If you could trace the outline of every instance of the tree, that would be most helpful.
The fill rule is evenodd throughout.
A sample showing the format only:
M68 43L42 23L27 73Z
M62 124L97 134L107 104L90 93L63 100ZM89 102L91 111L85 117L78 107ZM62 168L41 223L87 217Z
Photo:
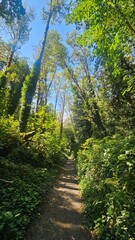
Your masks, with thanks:
M9 50L9 46L5 41L4 42L0 36L0 69L3 70L6 66L8 58Z
M134 24L134 4L135 4L133 0L124 2L124 0L118 1L101 1L93 0L95 1L88 0L84 1L78 1L69 18L69 22L74 22L77 24L83 24L84 29L84 33L82 34L81 41L82 44L90 45L93 44L94 54L100 58L100 62L104 61L106 66L112 65L113 69L112 74L116 76L119 72L119 63L122 53L127 62L127 56L132 55L132 62L129 63L130 67L135 61L133 52L134 52L135 27ZM130 85L134 82L134 79L132 78ZM96 11L93 10L96 9Z
M86 111L86 107L84 101L80 95L76 87L72 86L73 98L73 104L71 108L72 113L73 127L74 125L75 138L76 136L78 146L79 146L86 141L85 140L91 137L93 133L92 125L90 120Z
M63 95L61 97L61 105L60 120L60 139L62 139L63 132L63 128L64 114L65 110L66 98L66 84L63 89L64 91L63 90Z
M40 73L40 77L38 83L37 103L37 107L38 109L38 105L46 105L51 89L52 86L55 80L55 76L57 71L57 69L61 68L61 67L66 55L66 50L62 43L61 44L61 40L60 36L56 30L51 30L53 31L49 31L46 44L46 48L45 52L43 56ZM38 51L40 50L39 48Z
M79 35L78 41L83 45L91 46L92 48L93 56L95 56L96 68L96 81L98 82L102 79L97 76L103 76L102 80L107 81L108 85L108 92L104 92L104 94L108 95L108 104L110 100L112 110L115 104L115 112L117 116L115 123L116 125L119 118L124 119L128 110L129 105L131 110L130 118L134 119L134 103L134 83L135 79L134 70L134 64L135 60L134 53L135 28L133 18L134 20L134 1L99 1L95 0L93 1L89 0L81 1L82 0L75 2L75 7L72 8L71 13L69 17L69 22L74 22L79 27L83 26L84 31L81 37ZM117 110L119 106L120 112L119 114ZM102 87L103 83L100 82L101 85L100 90ZM133 126L133 123L129 124ZM123 127L126 125L124 123ZM103 71L105 74L103 75Z
M27 123L27 122L30 112L32 100L36 90L37 83L39 78L41 65L43 57L45 50L48 33L50 25L52 19L54 20L58 15L60 16L62 8L64 7L64 1L62 0L59 1L51 0L50 1L48 5L48 11L46 12L45 13L44 19L46 20L46 25L40 52L38 57L34 64L30 75L27 79L26 81L26 85L24 86L25 92L24 90L23 97L22 106L20 114L20 131L25 131Z
M34 17L32 8L29 13L27 13L23 16L22 16L18 19L13 19L13 20L9 26L5 25L5 31L10 34L10 43L6 44L8 47L8 54L7 58L6 67L4 70L3 74L1 75L0 82L0 87L1 91L4 91L5 86L6 88L6 83L10 85L8 77L8 71L9 71L14 59L14 56L17 51L21 46L23 44L28 40L30 32L30 26L29 26L31 22Z
M95 134L102 135L106 134L106 133L100 114L97 102L96 95L93 82L94 79L93 79L90 68L91 68L91 52L90 48L82 46L82 45L77 43L76 40L77 36L77 32L73 32L72 35L69 36L67 41L70 46L72 49L72 54L70 58L70 67L69 64L65 63L65 66L68 72L69 76L71 80L75 85L79 92L80 96L83 100L85 104L85 110L87 113L87 115L93 126L93 132L95 132ZM75 70L71 69L74 68Z
M57 110L59 99L61 95L61 88L63 80L63 75L61 73L57 73L55 77L55 82L53 86L53 92L55 100L54 103L54 107L55 117L57 113Z
M3 30L9 37L8 44L10 48L10 52L8 58L7 64L7 68L10 67L13 61L14 54L15 54L17 50L21 48L22 45L26 43L29 39L30 31L31 31L30 24L31 22L34 18L34 13L33 9L30 9L29 12L25 12L27 13L23 16L19 16L21 17L18 19L14 19L11 23L10 25L5 24L7 23L2 23L2 29L5 29Z
M11 0L13 1L7 0L2 0L0 3L0 16L5 19L8 24L9 24L15 19L20 19L20 17L25 15L25 10L22 3L22 0Z
M105 124L108 129L108 132L110 132L114 133L117 129L121 127L125 129L127 128L130 129L134 129L135 119L135 113L134 109L135 109L134 101L135 95L134 89L132 86L132 91L125 91L125 89L128 89L127 80L126 82L126 77L128 70L122 59L121 58L121 62L119 62L119 67L120 71L119 75L115 76L112 73L112 67L106 67L102 66L102 68L99 73L97 73L98 77L99 87L98 91L99 101L100 107ZM129 78L131 78L131 70L130 73Z
M17 56L13 65L12 63L12 66L8 68L8 72L6 76L4 74L6 73L1 72L1 74L0 78L4 78L4 77L9 80L8 81L4 87L4 88L1 89L0 94L1 107L0 111L1 115L12 115L15 113L19 103L21 96L21 90L26 76L29 72L29 67L27 61L18 57Z
M12 115L15 113L19 103L21 96L21 92L23 84L25 80L26 75L30 72L28 63L27 62L25 59L17 59L17 60L13 66L12 64L12 66L9 72L10 72L10 76L7 76L11 79L10 80L8 84L10 84L10 88L8 97L7 110L7 114Z

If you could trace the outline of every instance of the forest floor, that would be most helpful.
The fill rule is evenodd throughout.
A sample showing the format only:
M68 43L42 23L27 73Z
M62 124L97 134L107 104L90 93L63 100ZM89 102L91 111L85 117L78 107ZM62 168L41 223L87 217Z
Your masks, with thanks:
M85 230L84 223L83 209L83 205L81 197L77 180L77 176L75 166L75 162L69 158L66 164L62 169L61 173L58 179L54 188L51 192L47 203L44 203L41 209L40 213L37 217L31 224L26 234L25 240L91 240L89 233Z

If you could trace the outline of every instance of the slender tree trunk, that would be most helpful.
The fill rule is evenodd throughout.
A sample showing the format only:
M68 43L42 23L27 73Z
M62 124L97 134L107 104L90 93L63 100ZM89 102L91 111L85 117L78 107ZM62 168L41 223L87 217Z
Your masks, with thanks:
M55 100L54 109L55 115L56 117L57 110L57 106L59 97L60 89L60 84L59 82L55 90L56 95L55 96Z
M47 76L46 74L44 85L44 95L42 101L42 105L46 106L47 104L48 97L47 88Z
M8 60L5 71L4 71L3 75L0 80L0 90L4 89L7 83L7 78L8 68L11 66L13 59L15 51L15 44L12 49L9 57Z
M40 101L40 96L41 98L40 94L41 96L41 90L40 81L39 79L37 90L38 91L37 94L36 109L36 112L38 112L38 109Z
M45 32L44 31L44 36L41 48L41 51L39 57L35 62L33 67L33 71L31 75L30 74L29 82L25 96L25 99L23 105L21 109L20 116L19 128L20 132L22 132L26 130L28 118L30 113L32 100L35 93L38 80L40 73L40 69L43 56L45 49L47 37L49 29L50 23L52 17L53 11L52 4L52 0L51 3L50 11L46 25Z
M95 127L96 128L98 132L99 135L104 136L106 135L106 131L103 125L97 104L94 99L95 98L95 94L90 80L90 76L88 75L87 77L89 93L91 94L87 95L84 90L80 87L77 80L72 71L72 68L71 70L65 62L65 65L66 69L67 69L72 81L74 82L76 87L82 98L87 107L87 108L90 112L91 117L93 122L95 126L93 126L93 131ZM91 98L91 103L90 105L89 100Z
M92 99L91 103L91 107L89 103L90 110L91 108L92 110L92 117L97 129L100 131L99 134L99 135L101 134L102 135L106 135L106 130L104 126L103 125L99 111L99 109L97 103L95 99L96 98L95 93L93 89L92 83L91 82L90 75L88 75L87 78L87 84L89 92L89 94L88 98L90 98ZM88 102L89 99L86 101Z
M55 104L54 108L55 116L57 111L57 107L58 101L59 93L57 92L55 100Z
M60 139L62 139L63 131L63 122L64 118L63 120L64 116L65 104L66 98L66 94L65 92L63 101L62 106L61 116L60 125Z
M23 83L25 80L24 78L23 81L21 81L19 85L14 90L12 89L9 95L9 99L8 103L7 112L8 115L13 115L15 112L18 106L20 98L21 98L21 91L23 84Z
M33 70L31 74L29 81L26 83L24 83L24 90L26 87L26 92L24 94L23 105L22 103L20 114L19 124L19 128L20 132L24 132L26 130L28 118L30 113L32 100L36 89L37 82L40 72L40 66L39 68L40 63L39 58L35 63L33 69Z
M6 68L9 68L11 66L15 52L16 52L16 48L15 50L16 46L16 44L13 45L15 46L13 46L9 57L8 60Z

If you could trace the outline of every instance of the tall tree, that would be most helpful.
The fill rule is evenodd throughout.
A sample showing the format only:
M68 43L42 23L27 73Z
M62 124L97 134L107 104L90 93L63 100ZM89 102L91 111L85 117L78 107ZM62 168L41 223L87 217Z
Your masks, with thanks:
M37 106L38 108L38 105L43 105L47 104L47 102L50 92L52 86L55 79L55 74L56 76L57 69L61 68L63 61L65 58L66 53L66 49L65 48L61 42L61 40L60 36L56 30L51 30L53 31L49 31L46 44L46 48L45 52L43 56L41 67L40 75L38 83ZM38 51L40 50L39 48Z
M17 56L13 65L9 68L8 69L8 73L6 77L6 80L8 77L8 82L4 88L0 90L0 97L1 105L0 114L3 115L3 114L7 116L8 115L13 115L15 112L18 106L20 98L21 98L21 90L26 76L29 72L29 67L27 61L18 57ZM4 76L3 73L2 71L0 76L1 78Z
M62 74L61 73L57 73L55 77L55 82L53 86L53 92L55 100L54 103L54 108L55 116L57 114L57 110L59 99L61 95L61 89L63 78L62 79Z
M19 103L21 96L21 92L23 84L25 80L25 78L28 74L30 72L28 63L27 62L25 59L17 59L15 63L10 69L8 77L10 80L8 84L9 88L9 90L7 102L7 114L12 115L15 113Z
M63 133L63 129L64 115L65 111L66 97L66 87L65 85L63 91L64 89L63 94L61 97L61 105L60 120L60 140L62 137Z
M72 12L69 17L69 21L76 23L79 27L83 26L83 30L82 36L77 40L83 45L92 46L93 51L93 55L96 56L96 59L98 71L96 74L96 80L99 80L98 76L104 73L104 68L107 74L104 74L103 81L105 77L108 84L108 92L103 93L108 95L108 100L111 104L111 107L113 110L115 105L115 112L117 116L117 120L124 117L126 111L128 112L128 105L132 110L130 116L133 120L134 116L134 106L133 101L135 93L134 82L135 81L134 68L135 57L134 52L135 31L134 18L134 8L135 4L133 0L129 1L123 1L125 0L117 1L101 1L93 0L95 1L87 0L83 1L79 0L75 4L71 11ZM117 110L118 106L120 110L119 115ZM102 88L103 82L102 83L100 89ZM127 110L123 111L125 107ZM131 125L133 126L133 122Z
M35 93L36 88L40 73L41 64L45 50L48 33L51 21L51 20L55 20L58 16L59 14L59 18L61 14L63 15L62 7L63 9L64 7L65 1L63 0L58 1L56 0L50 0L49 4L48 5L48 10L45 14L44 18L46 22L46 25L42 43L40 52L38 57L33 66L30 76L27 78L26 83L24 87L25 91L24 89L23 97L22 106L20 114L20 131L25 131L27 123L27 122L30 112L32 100Z
M10 52L8 58L7 64L7 68L11 66L13 59L14 55L18 49L20 49L22 45L26 43L29 39L29 37L31 29L30 24L31 22L34 18L34 13L33 9L28 10L30 11L26 11L26 13L24 16L20 16L20 18L19 19L15 19L10 23L12 24L8 25L2 21L2 24L0 28L2 28L3 32L8 36L8 44L10 48Z
M73 124L74 128L75 136L77 140L79 147L83 142L84 144L85 140L91 137L93 133L92 124L90 118L88 118L88 115L86 111L86 107L84 101L78 91L76 87L72 85L73 101L73 103L71 107L72 119Z
M107 133L102 122L102 118L101 118L98 105L95 91L95 87L93 83L94 81L91 71L92 65L91 53L91 49L89 47L85 47L80 44L76 42L77 36L78 35L76 31L75 31L68 37L67 41L70 46L72 49L72 54L70 58L70 65L69 67L69 63L65 63L65 66L69 74L70 79L72 80L79 92L80 96L84 102L86 106L85 110L86 110L88 118L89 118L93 126L93 132L94 132L99 135L103 135ZM73 68L75 69L73 72Z
M5 28L5 32L10 35L10 42L8 42L8 56L6 64L6 68L5 68L3 73L0 79L0 88L3 92L6 85L7 84L9 84L8 79L8 71L10 71L10 69L9 69L13 62L15 54L20 47L27 41L28 41L31 28L30 29L30 24L34 17L33 11L31 8L30 11L23 16L22 16L18 19L13 19L13 20L10 25L8 25L4 24Z

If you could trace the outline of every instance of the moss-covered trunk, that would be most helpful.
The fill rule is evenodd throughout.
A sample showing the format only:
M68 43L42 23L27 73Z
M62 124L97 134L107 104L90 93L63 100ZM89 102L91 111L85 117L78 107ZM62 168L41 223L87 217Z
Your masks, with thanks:
M27 76L27 78L23 88L22 95L22 105L20 113L19 128L20 132L22 132L26 131L27 124L30 113L32 100L35 93L38 80L40 73L40 69L43 56L45 48L48 32L51 18L53 13L53 9L51 9L49 13L48 19L47 21L42 44L41 51L39 57L35 62L32 70L29 76Z

